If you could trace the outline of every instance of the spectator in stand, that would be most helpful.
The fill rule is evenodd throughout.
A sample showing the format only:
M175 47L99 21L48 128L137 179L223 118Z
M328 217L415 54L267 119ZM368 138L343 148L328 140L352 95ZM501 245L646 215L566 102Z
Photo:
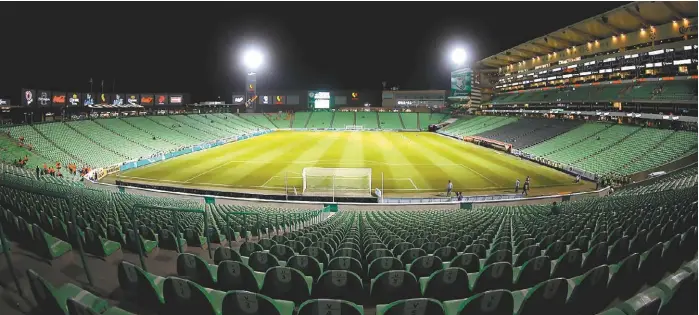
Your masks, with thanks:
M560 213L560 209L556 202L554 201L550 211L549 216L554 215L559 215Z

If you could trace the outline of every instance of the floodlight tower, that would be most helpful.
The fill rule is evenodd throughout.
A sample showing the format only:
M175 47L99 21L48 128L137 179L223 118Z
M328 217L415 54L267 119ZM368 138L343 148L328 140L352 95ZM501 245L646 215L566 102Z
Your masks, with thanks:
M451 58L453 63L458 67L463 67L467 59L467 55L465 50L462 48L457 48L452 51Z
M246 86L245 93L246 101L245 103L247 112L256 112L257 94L256 92L257 88L257 72L262 65L264 60L263 54L257 50L247 50L243 56L243 62L246 72Z
M451 103L450 107L459 107L463 104L470 105L472 86L472 70L467 66L468 56L465 49L460 47L458 47L452 50L451 55L452 70L450 79L451 83L450 94L448 97L448 102Z

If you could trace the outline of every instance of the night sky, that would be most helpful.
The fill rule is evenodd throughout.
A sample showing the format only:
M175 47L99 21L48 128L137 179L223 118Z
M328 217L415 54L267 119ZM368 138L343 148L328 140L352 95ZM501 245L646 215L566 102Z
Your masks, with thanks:
M89 91L89 78L94 78L94 91L98 92L103 79L105 92L111 92L114 80L117 92L190 92L194 101L215 100L218 95L226 100L230 94L244 89L244 72L241 66L240 52L247 47L261 47L266 56L266 66L259 76L258 89L380 89L382 81L408 89L447 89L449 79L449 50L456 45L466 45L471 60L476 61L557 29L620 6L625 2L574 2L561 1L548 3L508 2L470 3L465 2L425 3L397 2L388 3L368 2L355 3L325 2L294 3L272 2L244 3L155 3L133 2L103 3L0 3L0 98L10 98L17 105L22 87L61 91Z

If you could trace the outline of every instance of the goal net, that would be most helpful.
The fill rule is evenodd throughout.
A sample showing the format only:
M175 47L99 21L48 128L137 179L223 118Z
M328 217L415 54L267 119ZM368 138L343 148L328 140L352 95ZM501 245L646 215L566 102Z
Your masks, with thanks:
M364 196L371 195L371 168L334 168L308 167L303 169L302 173L303 185L303 194L309 194L328 195L332 194L339 195L362 195Z

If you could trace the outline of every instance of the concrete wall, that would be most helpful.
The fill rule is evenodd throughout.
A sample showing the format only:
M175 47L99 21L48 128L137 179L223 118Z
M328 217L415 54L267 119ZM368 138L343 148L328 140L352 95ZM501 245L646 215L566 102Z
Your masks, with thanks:
M578 200L587 198L602 197L608 195L608 187L597 191L570 194L513 199L497 201L480 201L468 203L450 202L410 204L398 203L393 204L357 203L337 203L340 211L376 211L409 210L415 211L429 209L440 210L459 209L470 204L472 209L477 209L495 206L509 206L543 204L549 204L555 201L560 202L566 200ZM214 197L217 204L225 204L258 207L267 207L289 209L323 209L327 203L317 202L295 201L277 201L254 199L196 195L184 193L161 191L153 189L130 187L123 187L124 192L133 194L156 197L165 197L192 200L201 203L205 203L205 197ZM120 191L118 186L104 183L95 184L104 189L115 192Z

